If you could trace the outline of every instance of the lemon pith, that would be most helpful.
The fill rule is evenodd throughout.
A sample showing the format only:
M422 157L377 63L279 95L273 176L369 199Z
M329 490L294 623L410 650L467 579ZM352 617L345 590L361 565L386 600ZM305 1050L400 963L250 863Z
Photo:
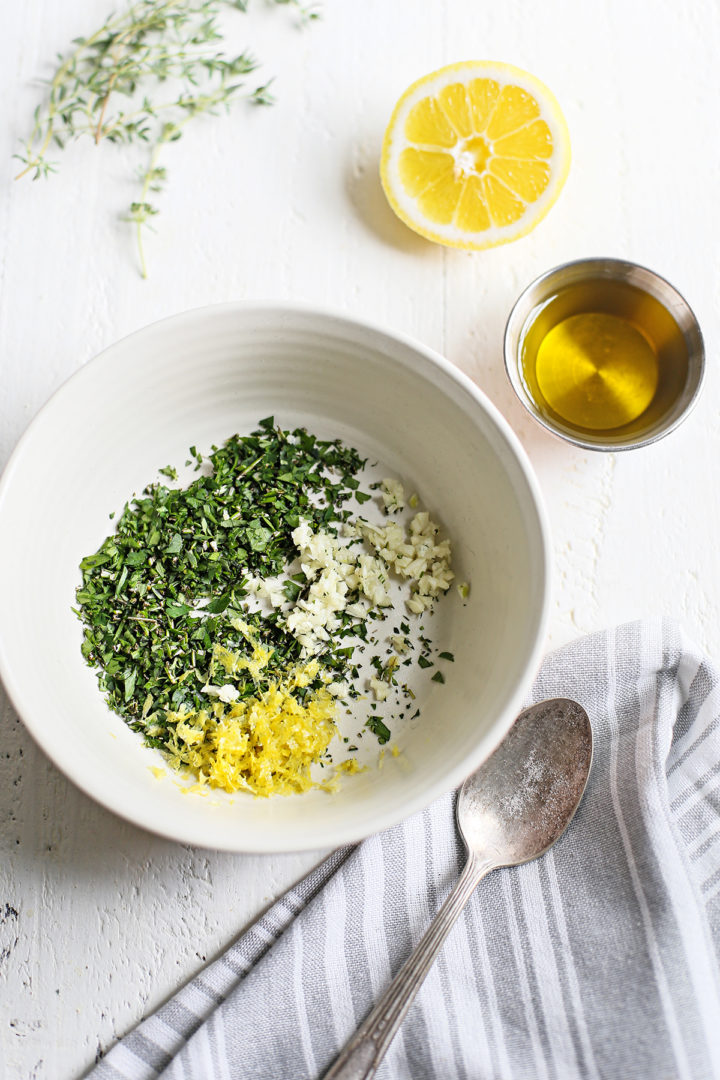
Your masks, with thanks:
M450 246L472 249L487 248L525 235L543 218L557 198L568 174L570 159L569 137L564 119L553 94L533 76L511 65L481 61L452 64L415 82L398 101L385 134L381 164L381 180L392 209L410 227L428 239Z

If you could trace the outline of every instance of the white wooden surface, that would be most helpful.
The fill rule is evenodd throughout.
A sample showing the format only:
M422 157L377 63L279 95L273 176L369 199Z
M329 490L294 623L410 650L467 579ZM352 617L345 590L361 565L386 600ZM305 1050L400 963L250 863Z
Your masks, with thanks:
M323 21L300 32L289 13L255 0L250 16L229 15L238 43L246 41L277 77L273 110L236 109L231 118L202 121L167 155L171 176L156 236L149 241L150 281L137 277L130 234L117 217L132 197L132 163L80 143L48 183L14 182L10 155L27 129L40 90L31 83L74 36L94 29L108 11L108 0L29 0L5 6L0 46L0 176L0 466L35 413L62 381L107 344L148 322L188 307L243 297L300 298L378 320L431 344L474 377L516 428L537 468L554 528L556 575L551 645L614 622L662 612L677 617L709 652L720 659L720 545L717 541L720 421L717 366L720 143L716 137L720 11L714 0L610 0L480 3L475 0L326 0ZM112 818L71 787L34 746L2 694L0 705L0 1077L61 1079L80 1076L109 1045L228 943L251 917L320 856L236 857L174 846ZM618 457L579 452L532 425L516 402L502 372L501 333L512 300L536 274L566 259L603 254L630 257L663 273L686 295L701 320L708 351L708 376L702 401L684 427L655 447ZM513 245L475 255L446 251L422 241L393 218L377 179L378 149L393 102L411 80L445 63L473 58L502 59L528 68L554 88L569 121L574 155L570 178L558 205L534 233Z

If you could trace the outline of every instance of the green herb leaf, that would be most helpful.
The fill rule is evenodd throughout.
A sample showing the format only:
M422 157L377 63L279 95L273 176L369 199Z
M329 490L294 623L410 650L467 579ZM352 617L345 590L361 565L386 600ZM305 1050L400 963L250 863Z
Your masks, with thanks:
M288 600L292 602L296 601L302 591L302 586L292 580L287 580L284 584L284 593Z
M174 618L185 616L191 611L189 605L168 603L166 607L166 611L169 617Z
M257 552L265 551L272 537L272 532L257 521L253 521L247 528L246 533L247 541L252 551Z
M127 703L132 699L135 687L137 675L137 671L135 668L132 672L125 676L124 683L124 701Z
M220 614L226 611L230 604L232 597L232 592L228 592L210 601L205 607L205 611L211 614Z
M365 726L377 737L378 741L381 745L387 743L391 736L391 731L379 717L371 716L367 721Z
M182 537L179 533L175 533L172 537L166 549L165 549L168 554L175 555L180 553L182 549Z

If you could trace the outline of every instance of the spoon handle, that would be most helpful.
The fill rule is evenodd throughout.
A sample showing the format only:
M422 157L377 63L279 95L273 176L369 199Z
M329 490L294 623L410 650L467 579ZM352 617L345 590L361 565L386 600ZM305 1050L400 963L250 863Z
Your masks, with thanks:
M326 1074L323 1080L369 1080L375 1073L448 934L481 879L494 868L494 864L471 854L457 883L423 937L379 1001Z

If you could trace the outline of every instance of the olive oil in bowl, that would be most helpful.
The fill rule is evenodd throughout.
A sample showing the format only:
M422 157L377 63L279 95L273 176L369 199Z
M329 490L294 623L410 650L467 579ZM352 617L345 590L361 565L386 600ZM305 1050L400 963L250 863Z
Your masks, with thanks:
M594 449L625 449L658 439L679 422L699 389L703 366L702 339L692 312L669 284L643 268L613 260L590 260L553 270L528 288L513 309L506 333L506 363L513 385L524 403L544 425L569 440Z

